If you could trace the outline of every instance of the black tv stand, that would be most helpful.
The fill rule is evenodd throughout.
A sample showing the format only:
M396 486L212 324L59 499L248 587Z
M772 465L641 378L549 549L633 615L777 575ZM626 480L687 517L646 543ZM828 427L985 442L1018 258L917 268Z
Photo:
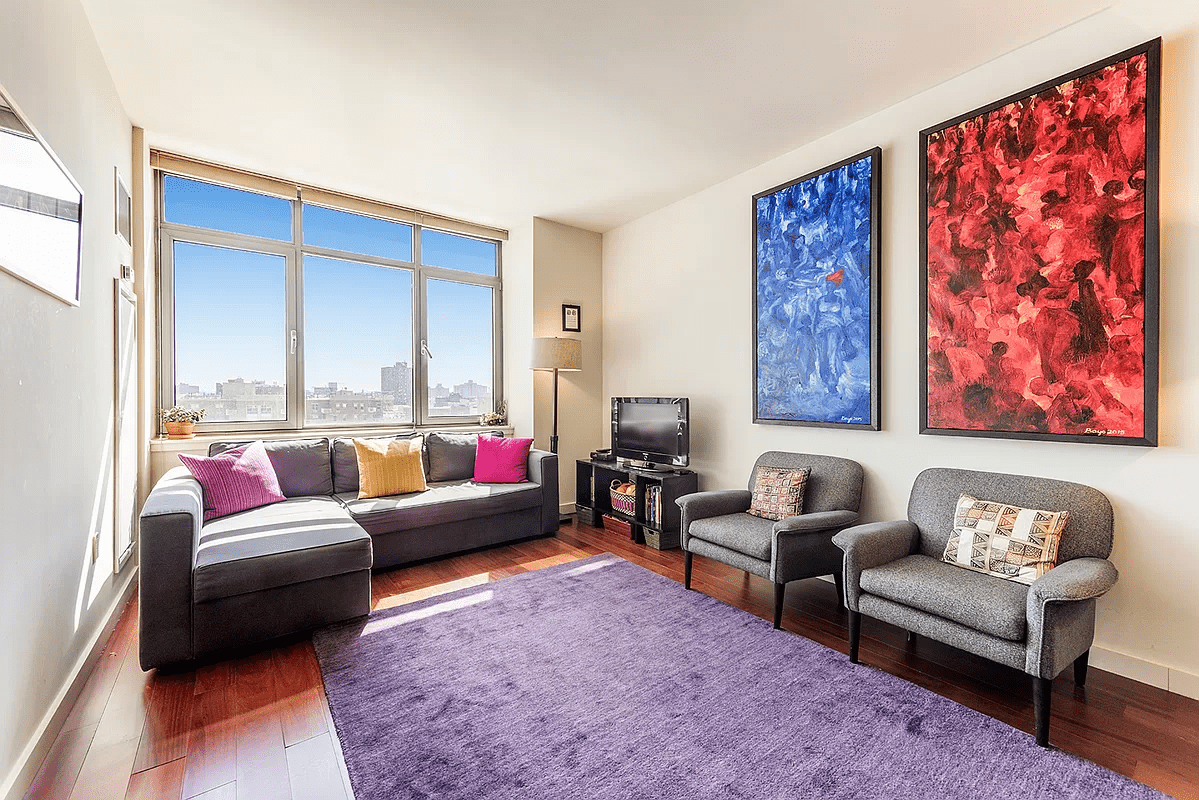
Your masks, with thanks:
M690 470L651 470L610 461L578 460L576 464L576 507L580 524L586 522L595 527L602 527L602 516L607 515L629 523L631 540L662 550L680 547L681 512L675 502L678 498L698 490L696 473ZM612 508L609 490L613 481L635 484L635 513L630 516ZM647 503L652 493L657 502Z

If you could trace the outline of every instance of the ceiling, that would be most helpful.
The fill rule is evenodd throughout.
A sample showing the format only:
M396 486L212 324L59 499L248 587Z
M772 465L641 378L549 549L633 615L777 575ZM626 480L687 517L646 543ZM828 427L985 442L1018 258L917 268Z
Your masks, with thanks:
M752 167L1098 11L1106 0L1008 0L1000 4L955 0L790 0L427 0L82 0L127 112L154 146L255 171L500 227L516 227L535 215L603 232Z

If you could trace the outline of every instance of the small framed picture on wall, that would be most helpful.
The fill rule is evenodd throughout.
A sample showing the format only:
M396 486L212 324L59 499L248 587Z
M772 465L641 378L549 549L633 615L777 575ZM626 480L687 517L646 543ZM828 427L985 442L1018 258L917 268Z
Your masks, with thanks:
M115 183L115 233L119 235L128 246L132 244L132 206L130 193L120 173L114 167Z
M563 304L562 309L562 330L569 332L581 332L581 307L577 305Z

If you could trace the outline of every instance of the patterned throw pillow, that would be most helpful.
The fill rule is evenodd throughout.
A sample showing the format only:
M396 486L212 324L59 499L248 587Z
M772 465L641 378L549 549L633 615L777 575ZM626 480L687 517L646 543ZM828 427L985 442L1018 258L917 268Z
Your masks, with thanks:
M953 533L949 539L942 561L1021 583L1030 584L1055 566L1062 532L1069 516L1068 511L1054 512L1023 508L1008 504L982 500L963 494L959 499L956 507Z
M755 472L750 507L747 513L766 519L777 520L801 514L807 480L810 475L811 468L791 468L768 466L759 466Z
M379 497L425 491L427 487L422 460L422 436L407 439L352 439L356 451L359 476L359 499Z

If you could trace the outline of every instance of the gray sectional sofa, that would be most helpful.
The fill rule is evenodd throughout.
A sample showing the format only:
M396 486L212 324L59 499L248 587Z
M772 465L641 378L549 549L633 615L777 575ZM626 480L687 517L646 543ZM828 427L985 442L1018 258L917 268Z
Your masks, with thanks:
M204 522L202 486L183 466L172 469L157 483L142 509L140 535L140 662L143 670L188 661L222 650L312 629L370 612L370 571L495 544L554 533L558 524L558 460L552 453L532 449L528 461L528 482L516 484L477 484L472 481L476 434L426 433L423 448L428 491L359 501L357 461L352 440L319 438L265 442L286 501ZM245 442L221 442L210 445L210 456Z

